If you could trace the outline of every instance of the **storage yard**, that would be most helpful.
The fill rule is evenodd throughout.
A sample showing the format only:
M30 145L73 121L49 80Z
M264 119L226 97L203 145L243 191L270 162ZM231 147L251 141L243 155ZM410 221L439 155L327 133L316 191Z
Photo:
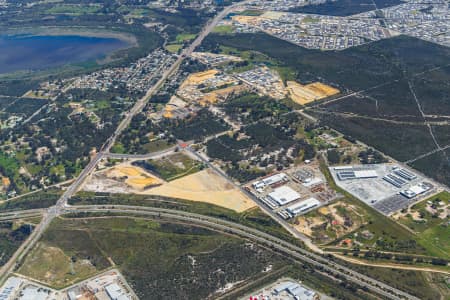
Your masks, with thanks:
M118 270L112 270L95 277L82 282L64 291L67 296L66 299L71 300L97 299L102 300L136 300L138 299L124 278Z
M119 271L114 269L79 283L66 289L61 290L57 290L44 286L39 283L20 277L10 277L0 288L0 299L3 300L87 300L95 299L102 300L136 300L138 299L134 292Z
M378 164L374 165L361 165L338 167L329 167L330 171L337 185L367 204L373 207L385 215L389 215L406 207L436 192L435 188L431 183L427 182L419 175L411 171L393 164Z
M323 175L315 165L304 166L287 170L281 173L272 174L257 180L250 183L246 188L272 210L285 219L290 219L306 213L331 202L337 197L336 193L331 189L328 186Z

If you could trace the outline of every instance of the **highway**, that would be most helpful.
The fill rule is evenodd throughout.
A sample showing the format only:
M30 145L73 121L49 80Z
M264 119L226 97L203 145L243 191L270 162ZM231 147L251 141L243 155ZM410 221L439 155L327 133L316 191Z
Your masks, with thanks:
M185 149L200 160L220 176L255 202L266 214L270 216L284 228L294 236L302 241L308 247L315 252L321 254L324 252L312 242L311 239L296 230L287 222L277 214L269 208L261 201L255 196L248 191L237 184L225 173L220 169L215 166L206 158L195 151L190 147L188 147Z
M91 205L87 206L67 206L64 213L69 213L110 212L137 215L141 215L178 220L205 227L227 233L232 233L250 240L262 245L267 246L289 256L312 265L334 275L343 277L347 280L352 282L390 299L405 299L418 300L418 298L350 269L324 257L310 252L302 248L266 233L260 231L243 225L220 219L198 214L169 209L138 206L110 205Z
M205 216L175 211L169 211L155 208L131 207L122 207L116 206L107 208L93 207L69 207L66 202L78 191L90 174L95 171L98 162L104 158L130 158L134 156L128 155L123 156L109 153L117 138L129 125L133 117L141 112L151 97L178 68L185 58L189 56L217 24L221 20L237 7L249 1L245 1L226 8L211 21L205 27L189 47L185 49L175 62L165 70L159 81L147 91L146 95L137 101L120 123L114 133L106 142L100 150L67 189L54 206L43 212L42 220L25 242L21 245L11 258L0 270L0 278L4 280L35 244L54 218L60 215L76 211L90 212L95 211L109 211L114 210L118 212L162 216L169 218L176 219L226 232L230 232L270 247L299 260L313 265L343 277L350 281L355 283L389 299L409 299L416 300L416 298L390 286L358 273L321 256L251 228L218 219L213 219ZM240 186L235 184L230 178L198 153L187 147L187 150L200 159L214 171L238 188L252 199L268 214L278 222L287 230L300 239L309 247L315 251L322 252L309 239L292 228L287 222L267 208L266 206ZM173 151L173 148L165 151Z
M87 177L94 171L99 161L104 158L114 144L117 138L128 126L134 116L141 112L150 99L153 94L158 91L164 83L178 68L181 63L201 44L203 40L223 18L239 6L244 4L249 1L244 1L227 7L219 13L209 22L206 25L189 47L183 50L181 54L173 64L165 70L162 76L155 85L148 90L145 96L138 100L122 120L111 137L110 136L98 153L92 158L90 162L83 170L75 180L66 190L57 202L55 206L49 208L44 214L41 222L34 230L28 238L18 249L9 260L0 270L0 278L2 282L14 268L17 261L22 259L27 252L31 249L54 218L61 214L69 199L77 192L84 182Z

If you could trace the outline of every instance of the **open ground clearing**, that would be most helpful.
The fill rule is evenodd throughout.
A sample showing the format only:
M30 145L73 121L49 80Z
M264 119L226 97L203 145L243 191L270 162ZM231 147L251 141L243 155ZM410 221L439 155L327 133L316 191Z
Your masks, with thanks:
M158 187L146 191L145 194L152 195L158 195L189 200L209 203L217 205L241 212L256 206L254 202L221 177L217 175L214 171L207 169L192 175L187 176L173 181Z
M163 181L142 169L131 165L124 164L114 167L106 172L106 177L113 179L123 180L123 182L132 188L138 190L143 190L153 186L155 186L163 183Z
M287 89L289 92L292 100L297 103L303 105L334 95L339 94L340 91L337 89L319 82L317 82L305 85L302 85L294 81L287 81Z
M320 208L305 215L299 216L294 223L294 227L301 232L311 237L319 243L327 243L340 238L353 231L361 227L365 223L364 216L364 211L360 208L343 201L339 201Z
M61 249L62 248L50 246L44 243L39 243L33 251L29 255L26 261L18 271L18 273L32 278L56 288L61 288L94 275L97 271L96 267L87 259L82 259L80 260L72 258Z
M204 168L203 164L197 160L192 158L185 154L177 152L171 155L166 156L159 159L154 159L146 161L138 161L132 164L139 166L160 177L166 181L171 181L192 174L196 173Z
M161 180L155 177L150 177L151 175L139 168L135 167L137 170L141 170L148 176L161 184L156 187L144 188L139 180L145 180L139 177L138 182L132 181L129 185L127 182L128 178L123 177L122 172L117 173L118 176L105 176L104 172L94 174L93 178L85 184L84 190L88 191L114 193L132 193L146 195L154 195L209 203L231 209L238 212L242 212L256 206L254 202L220 176L208 169L165 183ZM138 174L134 168L132 174ZM112 172L119 172L118 171L106 171L110 173Z

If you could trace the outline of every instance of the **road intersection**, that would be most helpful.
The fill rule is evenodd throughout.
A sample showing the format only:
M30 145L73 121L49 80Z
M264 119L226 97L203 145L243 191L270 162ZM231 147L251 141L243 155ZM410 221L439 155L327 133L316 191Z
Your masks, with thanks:
M16 265L22 261L26 255L34 246L53 220L58 216L72 212L96 212L115 211L126 213L155 215L181 219L192 223L211 227L217 230L228 231L273 248L299 260L337 274L358 285L390 299L411 299L416 300L417 298L383 283L349 269L335 262L320 255L321 250L310 242L308 238L295 230L282 219L268 209L260 201L236 184L225 174L206 159L188 146L186 150L196 156L217 173L229 181L257 203L261 209L267 213L296 237L302 240L310 249L319 254L301 248L269 235L241 225L200 215L191 214L175 211L169 211L153 208L120 207L69 207L68 201L82 186L86 180L96 169L98 164L102 159L109 158L129 159L136 158L147 159L159 155L163 155L175 150L175 146L160 152L140 156L124 154L111 154L110 150L119 136L129 125L133 117L142 111L154 93L158 91L169 77L175 73L182 62L201 44L203 40L222 19L235 9L249 1L245 1L226 8L210 21L188 48L184 49L175 62L165 70L157 83L148 90L145 96L138 100L132 108L125 114L125 118L122 120L113 134L74 181L69 185L55 205L43 212L42 220L27 239L0 270L0 278L5 279L15 269Z

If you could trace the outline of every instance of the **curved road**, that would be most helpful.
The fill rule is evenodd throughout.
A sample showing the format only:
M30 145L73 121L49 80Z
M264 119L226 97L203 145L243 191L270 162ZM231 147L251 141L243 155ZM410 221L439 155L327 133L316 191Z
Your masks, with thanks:
M229 232L251 240L263 245L268 246L292 257L315 266L335 275L343 277L347 280L357 284L389 299L404 299L419 300L418 298L379 281L357 272L326 258L310 252L293 244L261 231L243 225L220 219L198 214L168 209L150 207L115 205L93 205L91 206L67 206L63 213L65 214L81 212L85 213L92 212L113 212L137 215L145 215L179 220L203 226L224 232Z
M33 246L48 226L53 219L61 213L67 203L68 199L72 197L77 192L84 182L87 177L94 171L99 161L103 158L107 156L117 137L127 128L133 117L143 109L151 97L178 68L185 58L189 56L218 23L223 18L239 6L244 4L249 1L244 1L225 8L225 9L215 16L204 28L188 48L184 49L182 53L174 63L163 72L162 76L158 82L148 90L145 96L138 100L120 123L114 133L105 143L97 154L83 170L75 180L67 189L58 201L55 206L48 209L47 213L44 214L41 222L35 229L25 242L21 245L11 258L0 270L0 278L2 282L6 277L14 268L17 262L20 261Z

